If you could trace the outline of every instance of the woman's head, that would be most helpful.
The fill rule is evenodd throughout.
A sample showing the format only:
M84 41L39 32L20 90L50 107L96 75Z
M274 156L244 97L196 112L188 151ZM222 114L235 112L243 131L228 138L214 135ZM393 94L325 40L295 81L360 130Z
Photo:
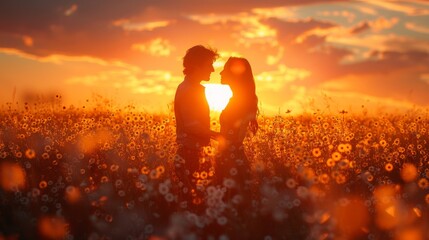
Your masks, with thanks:
M233 92L237 94L255 94L255 82L253 76L252 70L250 64L247 59L243 58L235 57L230 57L225 64L223 69L220 74L221 76L221 84L228 84Z
M233 93L234 97L238 98L249 106L251 110L257 112L257 102L258 100L256 94L255 83L252 71L250 64L247 59L238 57L230 57L225 64L223 69L220 74L221 76L221 83L229 85Z

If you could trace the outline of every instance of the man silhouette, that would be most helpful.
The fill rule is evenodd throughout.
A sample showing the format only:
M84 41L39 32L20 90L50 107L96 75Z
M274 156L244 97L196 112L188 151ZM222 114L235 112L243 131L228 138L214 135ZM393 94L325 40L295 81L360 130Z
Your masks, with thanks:
M200 171L200 159L203 155L203 148L210 145L210 138L215 138L220 134L210 130L210 111L208 103L205 97L205 87L201 85L201 81L209 81L211 73L214 72L213 63L218 56L217 51L198 45L187 50L183 60L183 65L184 81L180 83L176 91L174 103L174 109L176 121L176 140L178 148L175 162L176 174L179 179L184 185L183 192L192 191L195 187L192 178L193 173Z

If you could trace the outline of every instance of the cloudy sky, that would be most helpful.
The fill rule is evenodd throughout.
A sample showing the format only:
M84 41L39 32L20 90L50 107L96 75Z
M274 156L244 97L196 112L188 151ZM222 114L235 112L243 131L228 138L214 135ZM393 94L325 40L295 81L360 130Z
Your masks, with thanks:
M121 104L131 103L146 110L166 109L173 100L176 87L182 80L182 58L188 48L197 44L209 46L218 50L222 57L215 64L216 72L212 74L212 83L219 83L219 73L228 56L245 56L251 63L256 82L261 111L266 114L318 109L326 110L357 109L363 105L381 108L402 108L412 106L429 106L429 2L421 0L340 0L336 1L302 0L135 0L37 0L5 0L0 2L0 98L2 102L13 101L28 101L37 96L49 97L60 93L65 104L81 105L97 94Z

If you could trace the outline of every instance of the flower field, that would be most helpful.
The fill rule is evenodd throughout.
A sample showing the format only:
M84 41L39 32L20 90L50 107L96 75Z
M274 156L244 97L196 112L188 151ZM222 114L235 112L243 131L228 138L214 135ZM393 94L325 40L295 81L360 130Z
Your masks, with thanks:
M218 144L214 141L201 161L211 166L208 170L194 173L195 189L187 189L175 178L174 165L176 160L175 123L173 114L153 114L138 112L131 107L121 109L61 107L26 104L20 108L4 105L0 113L0 239L282 239L368 239L423 240L429 237L429 112L424 110L411 111L404 115L383 113L373 116L343 112L328 114L316 113L312 114L273 116L259 116L260 129L256 135L246 138L245 145L252 172L250 196L234 190L236 169L223 169L229 176L219 185L213 183ZM219 131L219 124L213 119L212 128Z

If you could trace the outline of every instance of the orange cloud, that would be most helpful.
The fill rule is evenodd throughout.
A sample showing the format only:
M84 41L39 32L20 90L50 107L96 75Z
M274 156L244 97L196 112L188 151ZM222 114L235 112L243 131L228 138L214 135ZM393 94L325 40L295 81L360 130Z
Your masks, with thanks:
M168 26L173 23L172 22L167 20L162 21L146 22L136 22L132 23L128 20L118 20L113 22L113 25L122 27L124 30L129 31L151 31L155 29L164 27Z
M65 16L70 16L74 14L78 9L78 5L76 4L72 4L64 13Z
M341 44L346 46L355 47L361 47L369 50L390 51L388 50L395 51L421 51L425 52L429 47L429 42L415 39L403 36L399 36L392 34L385 35L381 34L372 34L374 35L358 36L348 36L350 37L342 36L331 36L326 40L331 43Z
M239 17L241 16L237 16L237 14L230 14L232 15L226 14L216 14L210 13L212 14L206 14L202 15L198 14L193 14L186 16L190 19L197 22L202 24L207 25L218 23L225 23L229 21L236 21L241 18ZM241 15L243 14L238 14Z
M256 8L252 9L252 12L261 17L266 18L272 18L287 19L296 18L296 8L292 7L275 7L273 8Z
M154 56L169 56L174 49L174 46L170 44L171 43L167 40L159 38L157 38L147 43L139 44L133 44L131 48L136 51L145 52L149 53Z
M11 48L0 48L0 53L11 55L18 56L22 58L44 63L63 64L70 62L74 62L87 63L96 64L102 66L120 67L132 69L136 70L136 67L126 63L119 61L107 61L102 59L89 56L71 56L67 55L53 54L48 56L42 57L26 53L20 50Z
M270 89L276 91L280 91L284 86L293 82L301 80L310 76L311 72L307 70L303 69L291 68L284 65L278 65L278 68L274 71L269 71L263 72L255 76L255 79L260 89Z
M410 16L412 16L429 15L429 9L422 8L415 5L414 6L401 3L400 1L384 0L357 0L359 1L367 3L376 6L380 7L384 9L399 12L404 13ZM428 4L421 1L408 1L410 2L421 4Z
M428 84L429 86L429 73L425 73L421 75L421 80L422 80Z
M341 11L324 11L320 13L319 14L326 17L326 16L333 17L331 16L337 17L341 17L345 18L348 22L353 22L355 20L356 16L355 14L349 11L343 10Z
M383 30L390 29L394 26L399 22L399 18L395 18L385 19L384 17L380 17L373 21L365 21L361 22L350 30L350 33L355 34L357 34L365 31L366 30L371 30L374 32L379 32Z
M322 36L331 32L331 29L337 25L324 21L320 21L310 18L298 20L291 20L285 21L271 18L263 22L276 30L279 41L289 43L302 43L305 39L314 35Z
M353 6L357 9L362 13L369 15L376 15L379 13L374 9L369 7L357 5L358 6Z
M425 34L429 34L429 28L424 26L421 26L411 22L409 22L405 24L405 27L410 30L413 31Z
M31 37L27 36L23 36L22 38L24 45L28 47L32 47L34 43L33 39Z
M398 18L394 18L386 19L384 17L380 17L374 21L370 21L368 22L370 27L375 31L377 32L382 30L389 29L396 25L399 21L399 19Z
M120 89L130 92L128 93L145 94L150 93L172 95L178 83L182 80L182 76L173 76L170 71L159 70L155 70L140 72L132 71L124 69L125 70L117 70L105 71L90 75L73 77L66 80L66 84L73 85L79 85L87 87L93 87L99 89L104 89L113 88Z
M205 25L218 24L223 24L221 25L229 24L234 25L234 29L235 31L234 36L240 44L244 45L248 47L253 44L262 43L268 43L273 40L276 36L276 30L267 25L262 22L264 18L267 14L261 9L254 9L250 14L245 12L236 14L217 14L197 15L193 15L187 16L191 19L197 22Z
M356 68L354 73L347 74L330 80L320 85L320 88L329 91L336 91L340 94L344 94L348 92L370 96L379 101L382 99L390 99L389 101L403 107L407 105L409 106L416 103L422 106L429 106L429 99L426 94L429 90L429 84L423 82L418 79L420 67L409 67L404 69L399 68L384 72L365 72L365 70ZM380 79L388 79L384 81ZM398 104L402 102L403 104Z

